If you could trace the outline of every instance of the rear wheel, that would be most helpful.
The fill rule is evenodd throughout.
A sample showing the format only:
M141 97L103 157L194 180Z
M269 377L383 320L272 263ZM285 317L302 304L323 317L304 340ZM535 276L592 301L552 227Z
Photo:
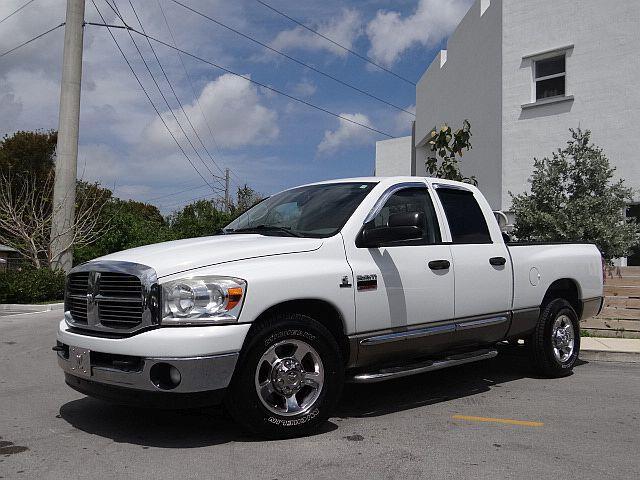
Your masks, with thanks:
M530 350L530 355L535 368L540 374L551 377L561 377L570 374L578 358L580 346L579 323L578 317L572 306L565 299L555 299L544 306L540 316L535 330L528 342Z
M344 373L342 358L336 341L326 327L309 317L298 314L277 314L258 325L244 351L229 389L226 401L227 408L238 422L254 433L271 438L283 438L303 435L316 428L327 419L337 401L342 388Z

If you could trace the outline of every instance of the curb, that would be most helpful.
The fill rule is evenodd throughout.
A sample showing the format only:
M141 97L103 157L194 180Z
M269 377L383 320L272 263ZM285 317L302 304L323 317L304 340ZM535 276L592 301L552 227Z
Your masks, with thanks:
M606 350L582 350L581 348L579 357L581 360L594 361L612 362L635 363L640 363L640 352L622 352Z
M33 312L43 312L57 310L62 310L64 306L63 301L58 303L42 304L0 304L0 310L11 310L11 311L28 313Z
M587 360L632 363L640 363L640 339L628 339L601 337L582 337L581 344L580 358Z

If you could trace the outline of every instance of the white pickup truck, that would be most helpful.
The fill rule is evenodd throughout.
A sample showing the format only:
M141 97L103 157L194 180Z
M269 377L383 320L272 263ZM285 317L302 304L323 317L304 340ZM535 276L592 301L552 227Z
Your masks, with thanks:
M602 307L603 283L601 255L595 246L586 244L506 244L491 208L477 188L463 183L429 178L397 177L344 179L301 186L271 196L244 213L215 236L156 244L112 254L75 267L67 277L64 320L60 321L55 349L68 386L88 395L109 400L177 408L222 402L238 422L254 432L271 438L301 435L327 419L338 400L344 381L375 382L495 357L497 342L525 339L534 365L544 376L568 375L577 360L580 346L579 319L597 314Z

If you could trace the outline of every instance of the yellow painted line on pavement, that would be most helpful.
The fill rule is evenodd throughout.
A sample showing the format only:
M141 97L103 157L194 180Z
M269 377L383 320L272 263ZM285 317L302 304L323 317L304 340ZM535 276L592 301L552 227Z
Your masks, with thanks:
M544 423L540 422L509 419L500 418L482 417L477 416L457 415L453 415L452 418L458 420L462 420L480 422L497 423L514 425L534 427L540 427L544 426Z

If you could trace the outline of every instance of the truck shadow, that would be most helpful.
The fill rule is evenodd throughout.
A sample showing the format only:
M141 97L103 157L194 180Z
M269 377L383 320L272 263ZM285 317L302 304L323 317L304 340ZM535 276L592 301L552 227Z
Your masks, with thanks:
M111 439L115 442L162 448L193 448L223 444L236 441L249 442L262 440L244 433L236 423L220 408L181 410L148 409L114 405L90 398L85 397L62 405L59 412L62 419L81 431ZM346 384L341 400L332 416L337 419L375 417L480 394L522 378L535 378L521 352L507 350L494 359L477 363L369 385ZM337 425L329 420L315 435L319 435L338 429Z
M535 379L540 377L532 370L523 347L514 347L506 346L500 349L500 355L493 359L402 378L371 384L346 384L340 403L334 414L336 417L349 418L363 418L379 416L477 395L489 391L494 388L500 388L513 381L525 378ZM578 360L577 367L587 363ZM482 402L479 398L474 402Z

